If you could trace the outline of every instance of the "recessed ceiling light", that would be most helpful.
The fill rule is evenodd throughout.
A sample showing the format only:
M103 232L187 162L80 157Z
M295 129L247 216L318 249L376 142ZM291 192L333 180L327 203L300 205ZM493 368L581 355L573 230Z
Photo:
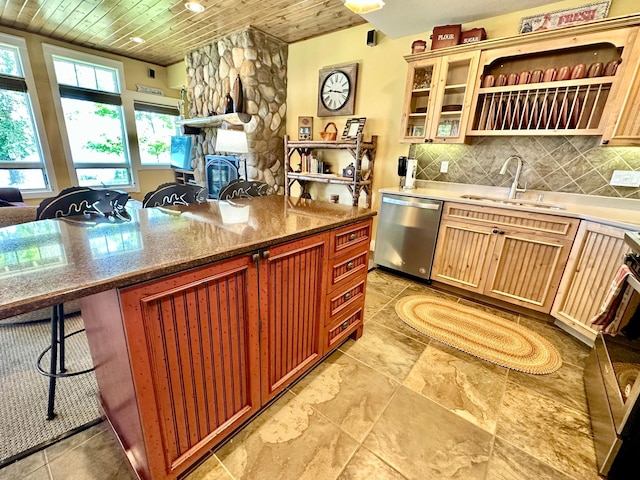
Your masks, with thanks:
M134 42L135 43L141 44L145 42L145 40L143 38L139 37L130 37L130 41Z
M187 2L184 4L186 9L191 11L195 13L200 13L204 11L205 7L199 3L195 2Z

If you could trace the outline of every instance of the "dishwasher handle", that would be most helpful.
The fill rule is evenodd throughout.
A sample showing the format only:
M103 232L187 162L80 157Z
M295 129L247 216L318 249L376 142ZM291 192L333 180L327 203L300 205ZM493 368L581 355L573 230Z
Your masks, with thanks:
M383 203L387 203L404 206L411 207L426 209L431 210L438 210L442 207L440 203L433 203L413 202L387 197L383 197L382 200Z

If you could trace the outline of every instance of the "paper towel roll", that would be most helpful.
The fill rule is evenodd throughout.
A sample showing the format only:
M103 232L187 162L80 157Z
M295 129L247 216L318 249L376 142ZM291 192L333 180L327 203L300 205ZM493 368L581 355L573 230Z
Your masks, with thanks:
M415 185L417 166L417 159L407 159L407 169L404 188L407 189L414 189Z

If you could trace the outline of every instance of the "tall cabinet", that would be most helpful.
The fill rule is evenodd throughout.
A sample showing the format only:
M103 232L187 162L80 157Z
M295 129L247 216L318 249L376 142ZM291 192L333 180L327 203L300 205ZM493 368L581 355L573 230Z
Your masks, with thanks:
M480 54L479 50L458 54L446 55L438 58L410 61L406 87L406 93L402 121L402 138L406 142L462 143L470 112L472 88L476 75Z

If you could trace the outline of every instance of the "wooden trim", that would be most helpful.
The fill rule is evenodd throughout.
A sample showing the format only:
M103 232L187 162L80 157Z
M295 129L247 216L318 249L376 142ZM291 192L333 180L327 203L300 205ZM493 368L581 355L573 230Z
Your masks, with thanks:
M446 55L478 50L486 51L500 48L522 46L529 47L545 41L551 41L579 35L593 35L603 32L609 32L616 29L640 25L640 13L621 17L616 17L565 28L521 34L514 36L487 40L463 45L459 45L403 56L407 62L429 59Z

